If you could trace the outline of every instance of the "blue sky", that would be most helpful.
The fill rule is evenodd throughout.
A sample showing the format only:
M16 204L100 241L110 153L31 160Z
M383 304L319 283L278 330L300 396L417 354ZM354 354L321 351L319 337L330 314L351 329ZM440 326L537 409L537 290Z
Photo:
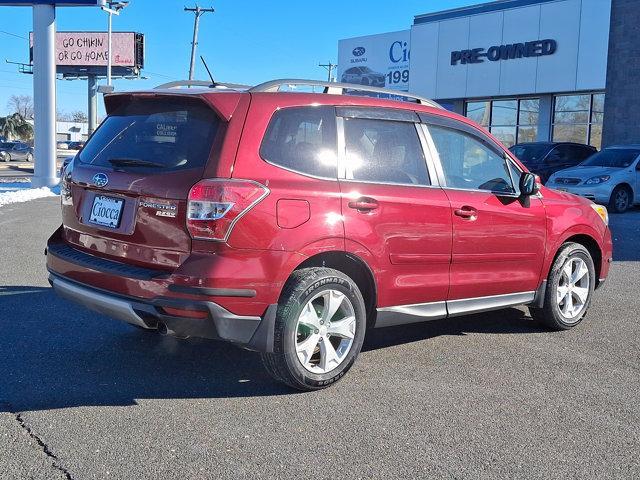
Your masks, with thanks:
M305 2L298 0L281 0L274 2L231 0L199 1L202 7L213 6L217 11L201 18L198 53L205 57L217 80L253 84L274 78L291 77L325 79L327 73L317 64L337 61L337 43L339 39L405 29L410 28L414 15L484 2L477 0L398 0L394 1L364 0L325 0L321 2ZM116 81L116 89L127 90L152 87L170 80L187 78L194 15L182 11L185 5L193 6L187 0L132 0L120 17L114 17L114 31L137 31L145 34L146 52L144 74L149 80ZM7 100L11 94L32 94L32 76L17 73L15 65L5 64L5 60L28 62L28 35L32 28L32 13L29 7L0 7L0 116L7 113ZM57 30L106 30L107 16L97 8L85 7L57 8ZM58 111L86 110L86 81L57 81ZM206 72L199 61L196 71L196 78L206 79Z

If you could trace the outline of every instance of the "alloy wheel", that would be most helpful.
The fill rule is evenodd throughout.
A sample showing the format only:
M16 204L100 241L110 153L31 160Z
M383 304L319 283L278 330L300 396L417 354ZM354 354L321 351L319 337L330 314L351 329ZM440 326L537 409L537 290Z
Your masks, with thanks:
M562 268L558 281L557 290L557 305L564 318L570 323L577 322L585 308L590 294L590 279L589 270L585 261L578 257L574 257L568 259Z
M625 211L628 207L629 199L629 195L627 191L623 188L616 192L615 199L614 198L615 206L617 211Z
M298 318L296 329L296 352L298 359L304 368L312 373L323 374L330 372L342 364L352 347L356 331L356 320L354 307L348 297L338 290L325 290L317 294L304 305Z

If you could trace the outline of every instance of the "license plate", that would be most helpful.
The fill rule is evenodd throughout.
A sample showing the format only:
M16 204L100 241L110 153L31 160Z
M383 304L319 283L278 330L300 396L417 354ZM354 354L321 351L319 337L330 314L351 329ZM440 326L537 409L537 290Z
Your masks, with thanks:
M121 217L124 204L124 200L100 195L97 195L94 199L89 220L90 223L112 228L119 228Z

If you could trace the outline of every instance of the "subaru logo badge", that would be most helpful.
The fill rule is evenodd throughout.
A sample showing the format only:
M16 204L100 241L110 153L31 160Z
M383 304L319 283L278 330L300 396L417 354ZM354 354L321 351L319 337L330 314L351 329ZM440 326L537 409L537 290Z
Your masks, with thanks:
M98 187L103 187L107 185L108 183L108 177L106 174L102 173L98 173L94 175L92 180L93 180L94 185Z
M366 51L364 47L355 47L352 52L354 56L359 57L363 55Z

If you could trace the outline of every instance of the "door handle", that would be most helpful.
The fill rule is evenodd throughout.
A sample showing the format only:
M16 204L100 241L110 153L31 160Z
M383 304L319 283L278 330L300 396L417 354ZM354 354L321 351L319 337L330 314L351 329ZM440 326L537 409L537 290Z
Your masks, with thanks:
M350 208L355 209L363 213L371 211L378 208L379 204L375 199L368 197L361 197L349 202L348 205Z
M470 220L474 220L476 219L478 215L478 211L474 208L469 206L464 206L460 208L455 210L454 209L454 214L464 219Z

